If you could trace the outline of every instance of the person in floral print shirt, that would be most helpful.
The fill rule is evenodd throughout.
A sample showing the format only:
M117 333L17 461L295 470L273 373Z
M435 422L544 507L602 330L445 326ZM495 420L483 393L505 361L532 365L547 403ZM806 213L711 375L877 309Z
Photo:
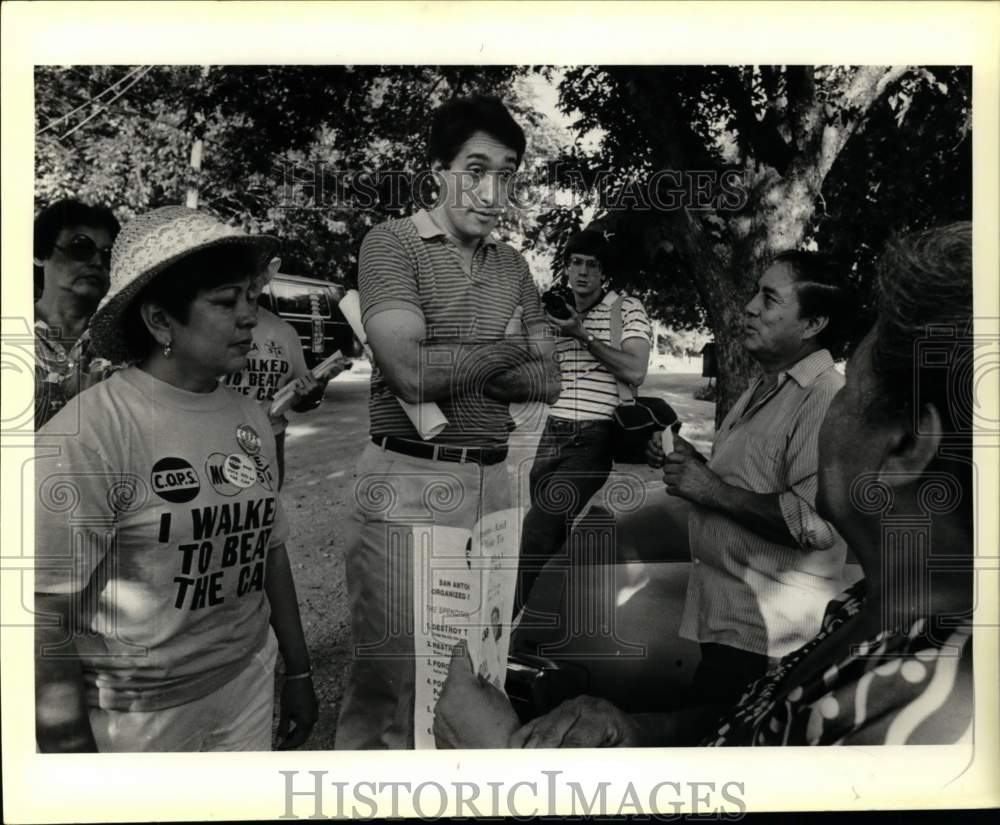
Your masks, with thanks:
M110 374L112 364L105 359L93 358L87 326L91 317L109 288L110 250L120 228L119 222L108 208L93 206L72 199L55 201L39 212L34 223L33 256L36 288L41 285L42 291L35 304L35 429L39 428L62 408L70 398Z
M584 747L666 745L807 745L950 744L971 740L974 715L971 642L973 525L972 440L972 387L972 267L971 223L959 223L898 239L889 245L880 262L878 319L848 362L845 386L833 400L820 430L818 512L835 525L857 557L866 576L829 604L819 635L775 664L766 675L750 684L735 706L687 709L671 714L628 715L601 698L577 697L510 733L510 747ZM460 748L471 702L467 698L462 708L438 705L444 743Z

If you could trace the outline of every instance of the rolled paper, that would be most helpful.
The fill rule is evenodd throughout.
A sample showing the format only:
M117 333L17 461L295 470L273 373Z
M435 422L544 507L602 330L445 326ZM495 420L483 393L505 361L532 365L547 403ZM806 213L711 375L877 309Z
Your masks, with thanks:
M409 403L397 398L397 400L412 423L424 440L431 439L440 433L447 425L448 421L436 403L430 402L415 404Z
M294 403L295 395L292 382L283 387L275 393L269 411L269 416L276 417L282 414ZM331 355L312 369L311 373L315 379L320 380L345 360L343 356L338 349Z
M428 402L413 404L397 398L398 402L422 438L428 440L439 434L449 422L436 403ZM348 290L338 305L341 311L355 335L362 344L367 344L367 338L361 320L359 293L355 290Z
M360 304L358 290L347 290L340 301L338 307L352 329L355 335L362 344L367 344L367 338L361 320Z
M673 433L669 427L662 432L662 449L665 455L673 451Z

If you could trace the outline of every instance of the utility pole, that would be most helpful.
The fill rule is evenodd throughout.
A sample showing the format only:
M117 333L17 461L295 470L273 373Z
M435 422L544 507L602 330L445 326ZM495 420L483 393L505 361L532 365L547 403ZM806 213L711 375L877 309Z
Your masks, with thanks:
M204 135L206 127L206 117L202 107L204 103L204 94L198 94L197 101L198 110L192 112L189 107L189 121L193 121L192 140L189 163L190 171L190 180L186 193L186 207L194 209L198 208L199 198L199 182L204 150ZM205 86L205 82L211 70L211 66L202 66L200 81L198 85L203 93Z
M203 146L204 142L202 137L197 137L192 141L190 156L191 180L187 189L186 198L186 207L193 209L197 209L199 200L199 189L197 184L197 180L202 166Z

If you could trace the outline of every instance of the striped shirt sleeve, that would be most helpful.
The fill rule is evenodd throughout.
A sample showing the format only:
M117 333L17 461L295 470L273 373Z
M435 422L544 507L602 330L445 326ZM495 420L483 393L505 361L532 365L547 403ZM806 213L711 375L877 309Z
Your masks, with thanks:
M548 323L545 318L538 291L531 276L528 264L524 260L520 286L521 298L520 303L523 313L522 317L525 327L529 328L538 326L547 327Z
M652 345L652 328L646 312L640 301L633 297L630 296L623 298L621 306L622 316L622 341L632 338L640 338Z
M384 225L372 228L363 241L359 257L358 284L363 323L367 323L374 314L389 309L408 309L423 316L414 268L403 244L396 234Z
M817 382L802 404L789 440L786 453L787 487L778 497L780 510L791 535L804 550L822 550L831 548L841 540L832 526L820 517L815 508L818 480L818 433L828 407L838 389L837 384Z

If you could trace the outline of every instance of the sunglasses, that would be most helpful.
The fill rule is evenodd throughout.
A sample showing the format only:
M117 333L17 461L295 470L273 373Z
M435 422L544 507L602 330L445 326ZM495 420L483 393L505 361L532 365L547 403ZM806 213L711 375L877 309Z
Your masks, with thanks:
M65 245L55 244L55 247L65 254L73 261L82 263L89 262L96 253L100 253L101 261L105 268L110 268L112 246L100 249L91 237L85 235L77 234Z

